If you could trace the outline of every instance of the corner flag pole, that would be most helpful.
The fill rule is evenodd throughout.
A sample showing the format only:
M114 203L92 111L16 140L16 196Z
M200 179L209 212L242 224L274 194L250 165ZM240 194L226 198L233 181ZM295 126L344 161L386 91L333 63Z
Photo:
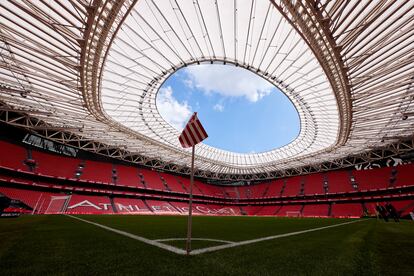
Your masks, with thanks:
M189 205L188 224L187 232L187 236L186 249L187 255L189 255L191 251L191 246L192 226L192 206L193 192L194 172L194 167L195 149L195 145L193 145L192 148L191 170L190 182L190 186Z
M178 139L180 143L183 148L187 148L192 147L191 166L190 190L189 203L187 235L186 248L186 252L188 256L191 251L192 222L192 202L193 196L194 174L195 145L201 142L208 137L208 136L197 116L197 112L194 112L187 124L184 128Z

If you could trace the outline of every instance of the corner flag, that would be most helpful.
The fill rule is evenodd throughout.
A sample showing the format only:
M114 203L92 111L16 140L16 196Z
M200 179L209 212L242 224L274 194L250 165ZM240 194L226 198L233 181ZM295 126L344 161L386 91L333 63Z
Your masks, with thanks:
M188 221L187 230L187 235L186 250L188 256L191 251L192 222L192 203L193 193L194 171L195 147L195 145L199 143L208 137L208 136L197 116L197 112L194 113L183 130L181 134L178 138L181 144L184 148L192 147L191 169L190 182L189 205Z
M199 143L208 137L208 136L197 116L197 112L194 112L184 129L179 137L179 140L182 146L182 147L186 148L191 147Z

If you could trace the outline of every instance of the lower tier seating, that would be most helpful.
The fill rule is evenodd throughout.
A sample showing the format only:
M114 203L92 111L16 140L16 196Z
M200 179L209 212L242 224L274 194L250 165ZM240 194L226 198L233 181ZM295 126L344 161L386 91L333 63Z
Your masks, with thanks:
M147 206L144 202L144 201L140 199L128 198L114 198L114 203L117 213L122 214L151 214L152 212Z
M108 197L102 196L89 196L73 194L70 197L68 206L65 213L74 214L112 214L114 213L111 202Z
M153 214L176 215L186 215L188 211L188 202L183 201L179 201L152 199L145 199L118 197L111 198L104 195L86 195L74 193L58 193L0 186L0 192L9 198L19 200L28 206L32 208L35 214L55 214L59 213L78 214ZM193 205L193 213L196 215L255 215L260 216L323 217L361 217L366 210L368 214L375 215L375 202L335 203L331 203L331 209L329 215L329 204L308 204L270 205L252 205L248 206L230 205L223 205L208 203L203 203L195 202ZM398 211L404 216L414 211L414 199L409 200L392 200L391 202ZM385 201L380 203L385 204Z
M361 217L363 214L363 208L361 203L340 203L336 204L332 204L331 216L336 217Z
M21 201L33 209L34 209L34 213L43 214L48 210L51 200L53 196L61 196L62 194L46 192L27 190L13 188L5 187L0 186L0 193L1 193L12 199L16 199Z
M328 217L328 213L329 205L327 204L311 204L307 205L304 205L304 207L302 211L302 216L305 217Z

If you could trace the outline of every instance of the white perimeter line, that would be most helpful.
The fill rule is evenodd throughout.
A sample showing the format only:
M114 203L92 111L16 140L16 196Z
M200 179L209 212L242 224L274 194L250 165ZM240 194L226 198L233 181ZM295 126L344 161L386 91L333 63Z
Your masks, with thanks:
M109 231L114 232L121 235L137 240L150 245L158 247L177 254L184 255L186 254L186 251L172 246L168 245L155 241L147 239L143 237L139 236L123 231L119 230L106 226L86 220L70 215L65 215L72 218L91 224Z
M363 221L365 221L368 219L361 219L332 225L299 231L282 234L271 236L250 240L243 241L239 242L235 242L228 244L210 247L201 249L197 249L190 252L190 255L197 255L205 253L244 245L249 244L255 243L263 241L275 239L307 233L321 230L325 229L332 228ZM119 230L83 219L70 215L66 215L66 216L88 223L112 232L143 242L147 244L155 246L177 254L184 255L186 254L186 251L181 249L158 242L159 240L151 240L123 231ZM171 239L166 239L163 241L170 240ZM228 242L227 240L222 242Z
M204 253L209 252L235 247L259 242L269 240L281 238L291 236L298 235L306 233L311 232L322 230L324 229L337 227L358 222L364 221L367 219L362 219L364 220L359 220L342 223L327 226L316 228L305 230L283 234L265 237L257 239L243 241L230 244L221 245L217 246L200 249L197 249L190 252L190 255L196 255Z
M235 242L224 240L215 239L203 238L191 238L192 242L193 240L204 241L208 241L224 243L228 244L232 244ZM166 239L159 239L153 241L161 242L170 241L187 240L187 238L170 238Z

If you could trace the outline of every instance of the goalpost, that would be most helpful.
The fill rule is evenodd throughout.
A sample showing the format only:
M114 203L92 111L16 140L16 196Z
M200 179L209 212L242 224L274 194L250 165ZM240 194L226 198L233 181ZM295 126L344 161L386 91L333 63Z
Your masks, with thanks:
M300 211L286 211L286 217L301 217L302 215Z
M70 199L71 196L69 195L67 196L51 196L51 199L47 208L44 213L45 214L60 214L65 213L69 203Z

